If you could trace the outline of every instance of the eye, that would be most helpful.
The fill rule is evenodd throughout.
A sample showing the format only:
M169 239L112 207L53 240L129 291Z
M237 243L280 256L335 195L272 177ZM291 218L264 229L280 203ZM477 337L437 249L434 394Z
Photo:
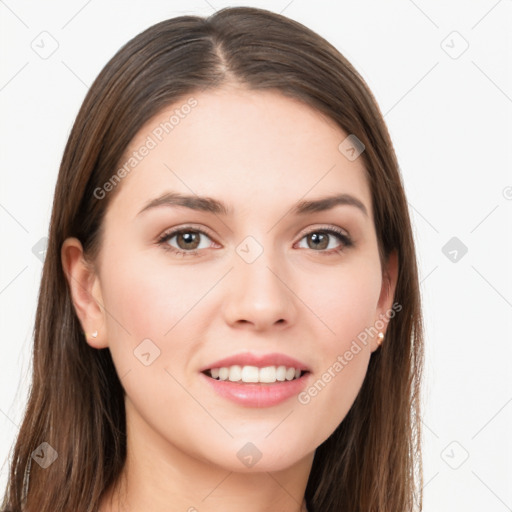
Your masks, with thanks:
M316 229L305 234L301 239L301 241L306 239L307 248L327 255L339 253L349 247L353 246L353 242L349 235L337 228L330 227L328 228L324 228ZM331 242L333 238L338 240L338 245L334 245Z
M176 254L184 256L197 255L199 249L205 249L211 247L211 243L203 243L205 238L211 240L210 236L202 230L188 226L183 227L166 232L158 239L158 244L162 246L164 249ZM170 242L174 239L177 247Z
M212 240L209 234L202 230L191 226L185 226L175 229L173 229L162 234L157 243L162 246L165 250L177 255L186 256L201 256L201 249L212 248L212 244L204 240ZM300 247L310 249L324 255L329 255L341 253L345 249L354 245L350 236L337 227L326 227L318 228L303 235L300 241L306 239L307 247ZM337 240L339 244L333 244L333 239Z

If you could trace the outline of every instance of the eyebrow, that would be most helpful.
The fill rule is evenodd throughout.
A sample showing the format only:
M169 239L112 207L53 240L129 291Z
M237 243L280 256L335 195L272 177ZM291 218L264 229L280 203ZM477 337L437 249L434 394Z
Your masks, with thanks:
M228 216L233 212L224 202L210 197L203 197L195 195L189 195L173 192L168 192L148 202L137 215L139 215L149 210L163 206L170 207L184 207L194 210ZM365 216L369 216L367 210L364 204L357 198L349 194L339 194L323 197L313 200L305 200L297 202L292 208L291 213L295 215L301 215L329 210L337 206L344 205L352 206L358 208Z

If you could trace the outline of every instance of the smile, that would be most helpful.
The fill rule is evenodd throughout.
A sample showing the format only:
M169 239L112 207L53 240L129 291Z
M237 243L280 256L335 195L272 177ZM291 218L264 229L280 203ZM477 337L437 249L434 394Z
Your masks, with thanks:
M228 367L213 368L204 372L207 375L214 379L222 381L249 383L263 383L270 384L280 382L291 381L300 378L303 373L299 368L287 367L283 365L277 366L268 366L260 368L248 365L247 366L233 365Z
M278 353L259 354L252 352L243 352L229 356L206 365L199 369L200 376L209 388L216 395L226 399L233 403L247 407L269 407L277 405L299 394L307 386L312 374L310 368L296 358L286 354Z

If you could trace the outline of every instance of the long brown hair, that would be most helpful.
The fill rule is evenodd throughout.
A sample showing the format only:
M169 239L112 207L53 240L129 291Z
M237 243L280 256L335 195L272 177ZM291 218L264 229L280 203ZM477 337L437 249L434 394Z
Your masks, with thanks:
M316 451L306 491L306 501L310 512L406 512L422 509L422 480L420 413L420 387L423 364L423 333L416 257L408 209L394 150L382 115L367 85L351 64L328 42L298 22L262 9L241 7L224 9L207 18L183 16L157 23L126 43L106 65L87 93L66 145L56 185L46 258L44 264L34 330L33 371L29 400L17 440L11 453L9 480L1 509L19 512L96 511L103 493L120 475L126 456L124 393L108 349L96 350L87 345L75 312L61 262L61 247L66 237L78 237L92 262L101 247L102 220L115 191L100 201L93 192L112 177L127 146L139 129L162 109L193 93L232 83L254 90L273 90L302 101L334 120L347 134L355 134L366 148L362 154L370 187L381 262L393 251L398 253L399 269L394 300L403 308L388 325L385 343L371 356L365 381L350 411L331 436ZM40 466L31 455L45 441L59 454L47 469Z

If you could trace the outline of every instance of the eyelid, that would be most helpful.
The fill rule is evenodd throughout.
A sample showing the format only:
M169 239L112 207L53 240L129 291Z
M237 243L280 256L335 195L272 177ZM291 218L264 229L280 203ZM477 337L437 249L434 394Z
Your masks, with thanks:
M305 236L313 232L327 230L332 230L340 233L351 239L350 233L345 229L335 225L326 224L317 226L318 225L309 226L300 231L297 236L300 237L299 240Z
M206 235L213 240L215 240L215 236L211 230L201 225L191 224L186 224L182 226L180 225L169 228L165 230L157 237L157 241L159 241L171 234L175 235L180 232L189 230L198 232Z

